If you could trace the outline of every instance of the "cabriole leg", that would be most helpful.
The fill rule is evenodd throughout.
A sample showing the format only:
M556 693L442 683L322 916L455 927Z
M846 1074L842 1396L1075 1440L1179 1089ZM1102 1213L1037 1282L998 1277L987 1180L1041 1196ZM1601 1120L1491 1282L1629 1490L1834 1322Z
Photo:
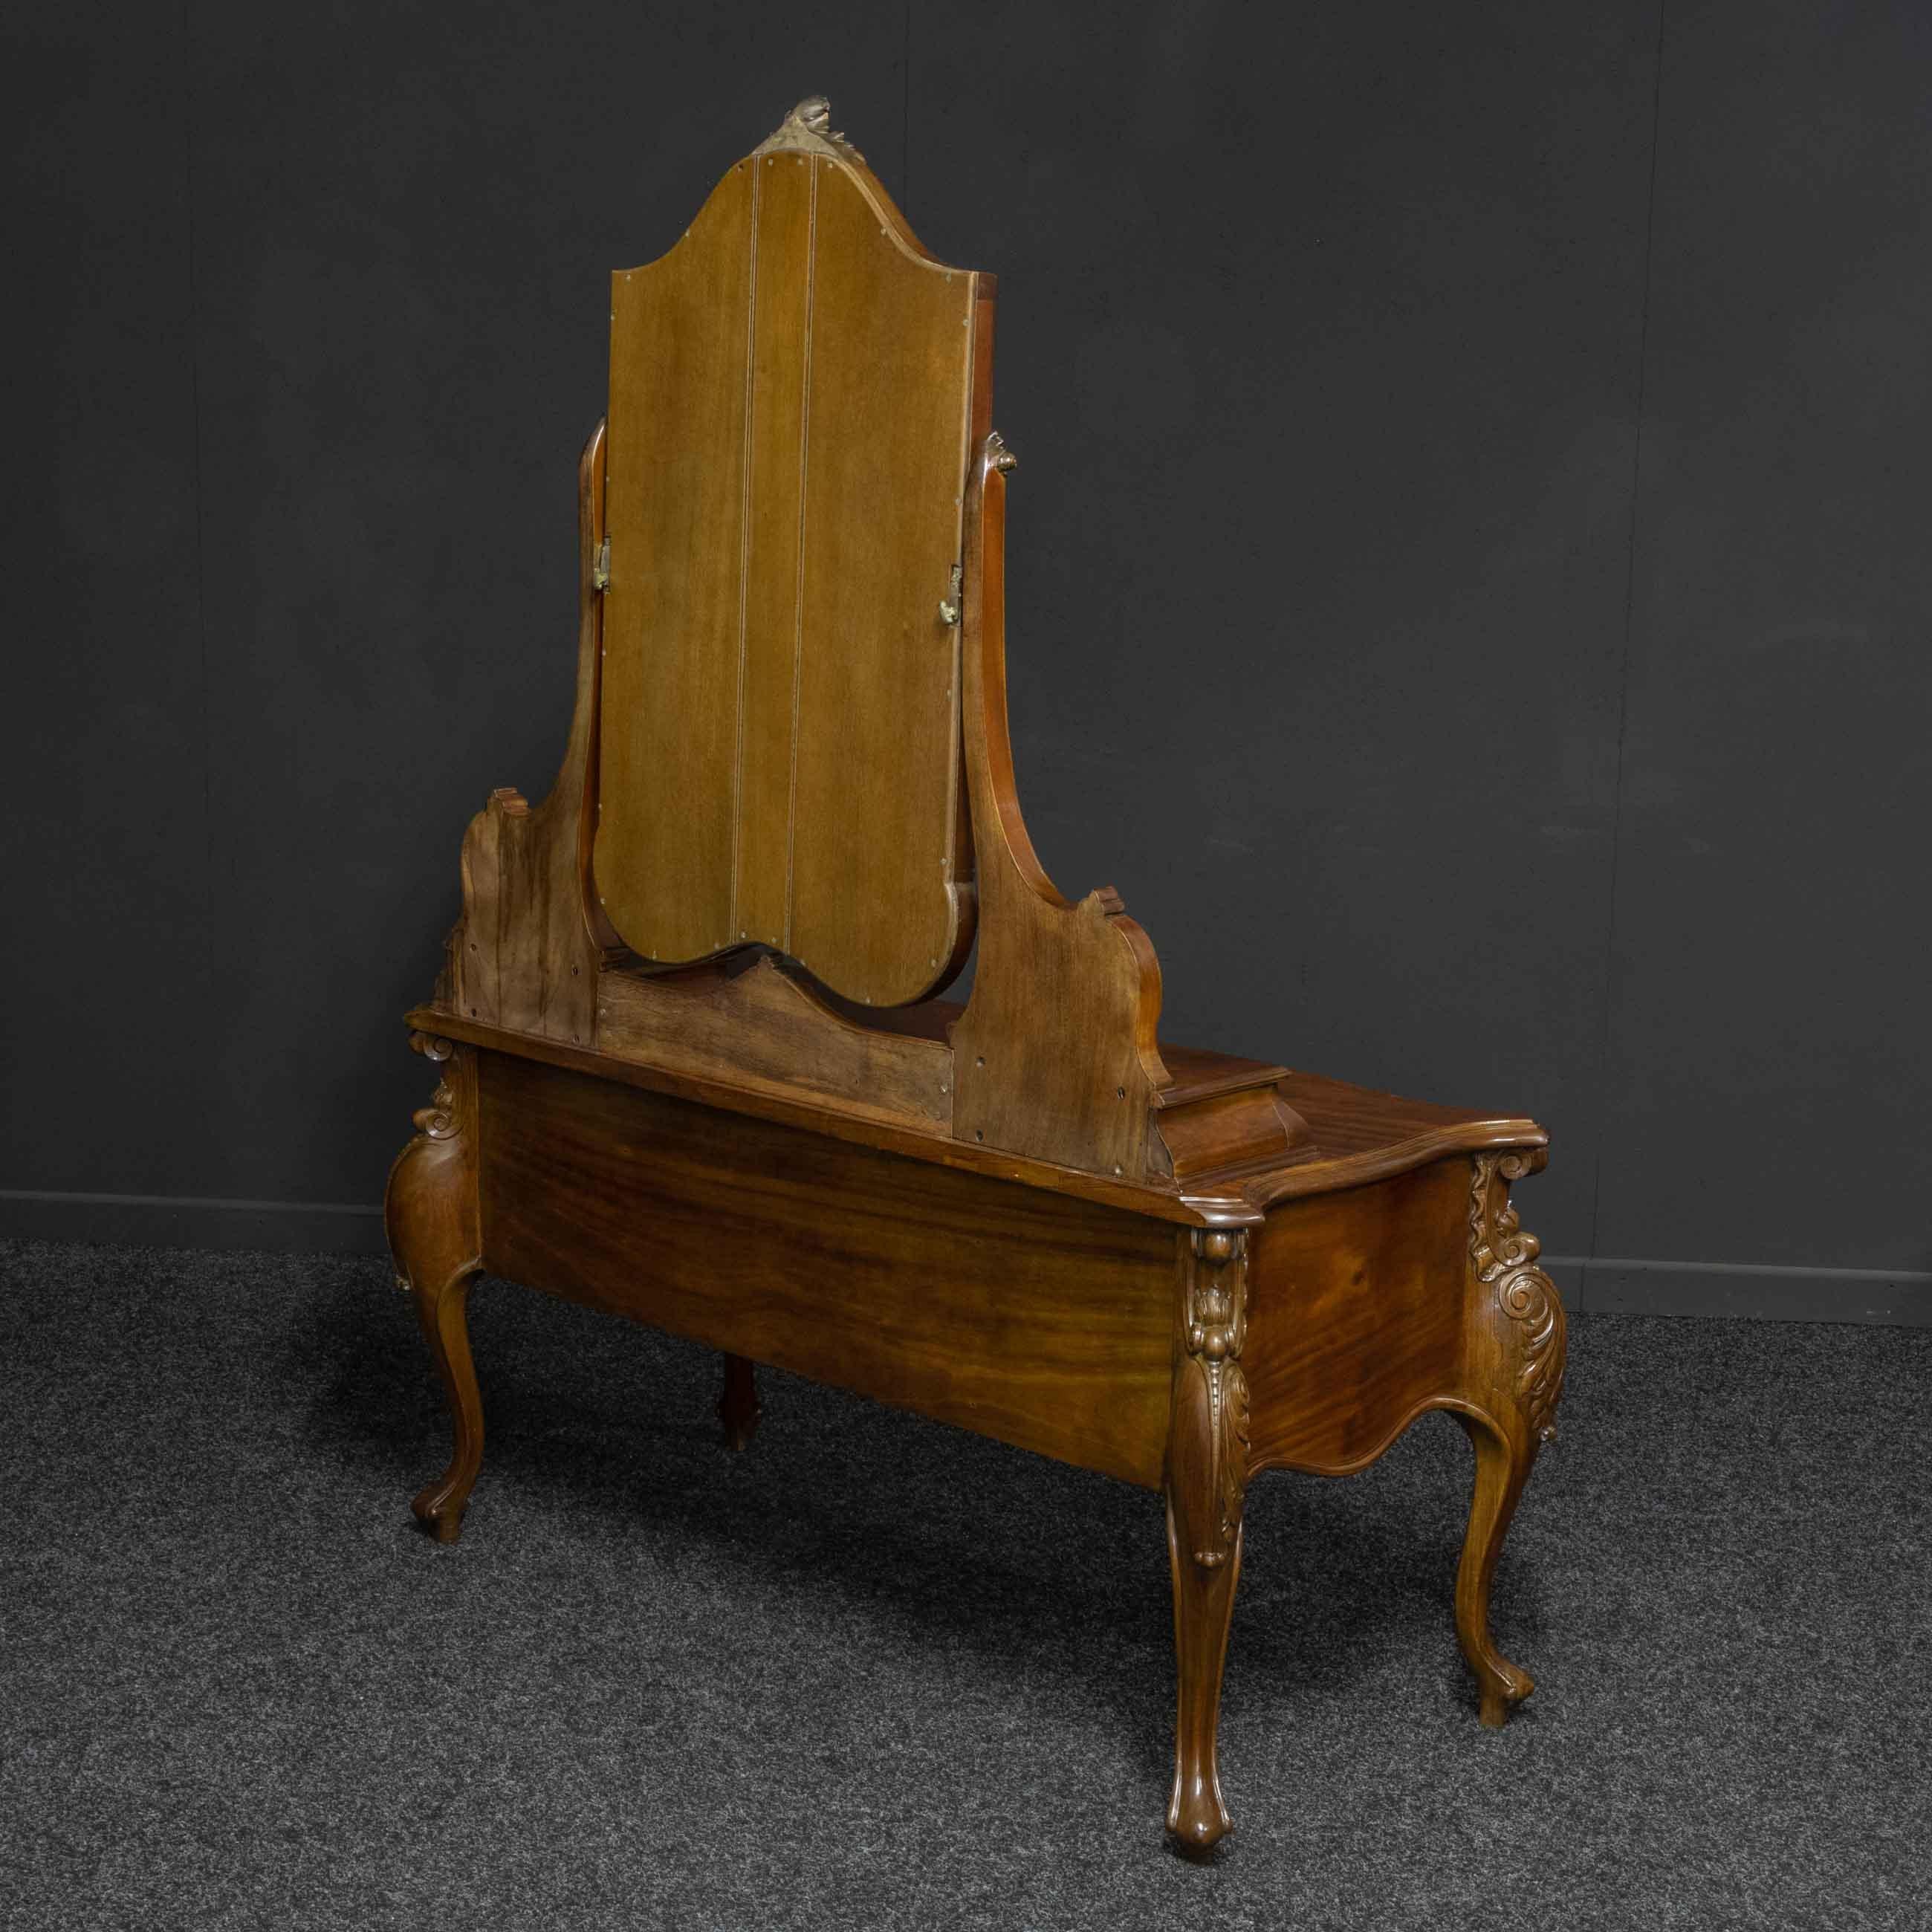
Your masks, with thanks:
M1554 1284L1538 1264L1540 1244L1522 1229L1508 1197L1510 1183L1544 1165L1541 1152L1478 1155L1474 1162L1469 1211L1469 1396L1475 1408L1458 1414L1474 1452L1475 1472L1471 1513L1456 1581L1456 1618L1460 1646L1478 1683L1481 1722L1496 1727L1534 1688L1531 1676L1502 1656L1490 1633L1490 1588L1502 1545L1540 1446L1555 1436L1555 1413L1564 1378L1567 1344L1564 1314Z
M1182 1256L1181 1342L1174 1389L1166 1469L1167 1528L1174 1594L1178 1690L1174 1776L1166 1827L1177 1846L1193 1856L1205 1853L1234 1828L1220 1787L1216 1744L1218 1714L1231 1614L1240 1569L1249 1436L1247 1389L1238 1360L1245 1333L1246 1232L1197 1229L1187 1235Z
M469 1290L481 1267L475 1150L476 1070L472 1049L418 1033L410 1044L443 1069L431 1105L414 1114L418 1134L398 1156L386 1193L386 1224L400 1283L412 1295L423 1336L449 1401L454 1438L452 1458L442 1478L425 1487L412 1501L413 1514L441 1542L456 1541L483 1450L482 1404L469 1343L466 1312Z
M1529 1675L1503 1657L1494 1642L1489 1622L1490 1591L1496 1560L1537 1451L1535 1442L1488 1418L1458 1414L1474 1449L1475 1470L1472 1504L1456 1585L1456 1622L1459 1643L1479 1688L1480 1720L1491 1728L1502 1726L1510 1708L1528 1696L1535 1687Z
M756 1389L754 1367L750 1360L728 1353L723 1357L724 1373L722 1389L717 1410L725 1446L735 1451L742 1451L749 1444L762 1414Z

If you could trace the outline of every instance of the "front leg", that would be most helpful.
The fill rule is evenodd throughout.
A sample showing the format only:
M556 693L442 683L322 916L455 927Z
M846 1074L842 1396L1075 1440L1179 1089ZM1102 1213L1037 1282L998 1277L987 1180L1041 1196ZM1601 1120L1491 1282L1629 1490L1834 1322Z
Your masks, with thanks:
M1174 1594L1178 1689L1174 1778L1166 1827L1177 1845L1190 1854L1204 1854L1234 1828L1220 1790L1216 1748L1218 1712L1232 1610L1240 1569L1249 1438L1249 1394L1239 1361L1246 1327L1246 1232L1194 1229L1182 1248L1181 1346L1177 1359L1166 1466L1167 1530Z
M1522 1229L1508 1198L1510 1183L1542 1166L1544 1156L1534 1153L1478 1155L1473 1163L1469 1213L1467 1358L1471 1408L1457 1414L1475 1452L1475 1475L1471 1513L1456 1582L1456 1616L1459 1642L1478 1684L1481 1722L1497 1727L1535 1686L1529 1675L1503 1656L1493 1642L1489 1616L1491 1585L1500 1549L1540 1447L1555 1436L1555 1412L1564 1377L1567 1346L1564 1313L1554 1284L1538 1264L1540 1244Z
M422 1334L448 1398L454 1437L452 1459L440 1480L426 1486L412 1502L415 1516L442 1543L456 1541L483 1450L482 1405L466 1332L468 1292L481 1267L475 1136L476 1068L472 1049L420 1033L412 1035L411 1046L444 1069L431 1104L413 1116L418 1132L398 1156L386 1192L385 1220L400 1285L412 1294Z

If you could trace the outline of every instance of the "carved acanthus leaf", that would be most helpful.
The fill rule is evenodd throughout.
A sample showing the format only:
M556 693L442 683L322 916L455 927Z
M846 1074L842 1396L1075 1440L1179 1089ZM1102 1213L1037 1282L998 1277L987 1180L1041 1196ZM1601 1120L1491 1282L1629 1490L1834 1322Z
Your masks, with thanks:
M1521 1228L1516 1210L1509 1202L1509 1186L1541 1162L1520 1153L1478 1155L1474 1160L1468 1216L1470 1262L1478 1282L1492 1286L1496 1306L1514 1326L1521 1356L1515 1390L1532 1433L1545 1442L1556 1435L1554 1415L1564 1375L1567 1345L1562 1303L1552 1280L1538 1264L1540 1248L1538 1238Z
M1211 1518L1208 1539L1190 1552L1197 1564L1211 1570L1226 1562L1234 1548L1242 1521L1250 1439L1250 1395L1240 1360L1246 1332L1247 1231L1198 1228L1192 1233L1183 1337L1190 1372L1200 1377L1206 1399Z
M778 150L796 150L820 154L849 163L863 165L863 156L830 126L831 106L827 98L818 94L802 100L787 115L777 129L753 151L753 158Z

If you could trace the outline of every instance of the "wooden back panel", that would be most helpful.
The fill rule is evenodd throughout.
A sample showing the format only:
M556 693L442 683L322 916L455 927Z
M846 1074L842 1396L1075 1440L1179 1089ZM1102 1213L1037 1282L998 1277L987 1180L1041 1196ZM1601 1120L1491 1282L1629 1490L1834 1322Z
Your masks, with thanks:
M751 942L776 946L849 999L881 1006L918 1000L952 976L971 941L970 850L958 780L959 631L940 606L957 607L965 467L974 424L974 334L984 278L937 263L920 248L874 178L809 102L721 182L680 242L657 262L614 276L607 499L610 554L604 613L596 890L616 932L646 960L684 964Z

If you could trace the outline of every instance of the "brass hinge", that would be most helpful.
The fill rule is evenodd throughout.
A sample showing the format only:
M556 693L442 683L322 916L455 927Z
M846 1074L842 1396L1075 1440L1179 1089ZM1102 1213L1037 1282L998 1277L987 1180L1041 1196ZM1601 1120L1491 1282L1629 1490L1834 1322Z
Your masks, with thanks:
M610 542L608 535L600 541L593 562L591 574L591 584L594 590L602 592L608 588L610 580Z
M950 596L940 599L938 608L940 621L947 626L956 626L961 621L963 601L962 588L963 573L961 565L955 564L950 572Z

